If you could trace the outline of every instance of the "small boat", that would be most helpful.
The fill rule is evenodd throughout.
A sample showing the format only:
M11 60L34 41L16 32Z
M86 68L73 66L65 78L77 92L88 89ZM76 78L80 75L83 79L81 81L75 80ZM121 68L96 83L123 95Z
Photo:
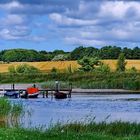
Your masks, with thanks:
M34 87L29 87L31 88L27 88L27 90L25 92L20 94L20 97L23 98L37 98L39 94L39 89Z
M67 98L67 94L62 92L56 92L54 95L56 99L66 99Z
M18 98L18 94L19 95L16 91L12 90L6 90L5 94L4 92L4 97L14 98Z

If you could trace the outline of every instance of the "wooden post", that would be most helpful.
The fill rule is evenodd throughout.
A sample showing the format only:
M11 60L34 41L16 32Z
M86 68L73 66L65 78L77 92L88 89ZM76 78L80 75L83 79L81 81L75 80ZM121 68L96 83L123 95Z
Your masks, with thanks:
M55 81L55 90L57 94L59 91L59 82L57 81Z
M45 94L43 90L43 94L42 92L43 96L43 98L45 98Z
M72 83L70 83L69 86L69 91L68 98L71 98L72 87Z
M12 84L12 90L15 90L15 84Z
M53 99L53 91L51 91L51 99Z
M46 91L46 98L48 98L48 91Z

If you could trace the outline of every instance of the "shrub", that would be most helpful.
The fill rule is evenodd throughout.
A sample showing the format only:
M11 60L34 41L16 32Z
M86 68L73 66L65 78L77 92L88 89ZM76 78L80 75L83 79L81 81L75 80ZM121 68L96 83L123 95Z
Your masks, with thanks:
M103 73L109 73L111 70L109 66L105 64L101 64L100 66L95 69L95 71Z
M51 73L57 73L58 71L54 66L51 70Z
M137 69L135 67L131 67L133 68L127 70L128 72L133 73L137 73Z
M11 65L13 66L9 66L8 69L9 73L14 74L16 73L16 69L15 66Z
M10 74L31 74L38 73L41 71L35 67L25 64L21 64L21 65L16 66L18 67L10 66L8 69Z
M89 72L94 70L96 65L97 67L100 63L99 59L96 57L97 58L84 57L82 58L84 59L78 60L78 64L82 66L79 68L80 71Z
M117 67L117 71L125 71L126 67L125 69L127 62L125 61L125 57L123 53L121 53L118 58Z

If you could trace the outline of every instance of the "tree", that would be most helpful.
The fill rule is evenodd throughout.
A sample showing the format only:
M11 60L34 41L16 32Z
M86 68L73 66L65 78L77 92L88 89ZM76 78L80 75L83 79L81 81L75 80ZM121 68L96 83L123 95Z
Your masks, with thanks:
M78 60L82 59L85 55L84 53L85 53L86 48L85 48L82 46L79 47L73 50L70 54L70 60Z
M135 47L133 50L133 59L140 59L140 48L139 47Z
M125 57L124 53L121 53L118 58L117 65L117 71L123 71L121 72L125 71L126 67L125 69L127 62L125 61Z
M82 58L84 59L78 60L78 64L82 66L79 68L80 71L89 72L94 70L96 65L97 67L100 63L99 59L96 57L97 58L93 58L87 57L86 56L84 57Z
M119 55L121 52L121 48L120 47L112 46L106 46L100 49L100 58L105 59L117 59Z
M132 59L133 57L133 53L132 49L130 49L126 47L125 48L124 47L122 51L127 59Z

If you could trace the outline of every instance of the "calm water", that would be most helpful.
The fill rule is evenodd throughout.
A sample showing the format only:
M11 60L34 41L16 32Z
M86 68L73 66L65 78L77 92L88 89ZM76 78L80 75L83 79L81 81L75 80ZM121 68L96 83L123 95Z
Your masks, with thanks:
M29 127L44 126L48 126L53 123L57 123L58 121L63 123L75 121L82 121L84 122L92 118L96 117L95 120L97 122L106 120L108 122L117 120L128 121L132 122L135 121L140 122L140 95L80 95L76 95L71 98L72 99L61 100L57 100L53 99L53 101L51 98L45 99L40 98L36 99L21 100L25 106L29 111L30 109L32 113L31 117L25 116L23 119L23 123L25 127Z

